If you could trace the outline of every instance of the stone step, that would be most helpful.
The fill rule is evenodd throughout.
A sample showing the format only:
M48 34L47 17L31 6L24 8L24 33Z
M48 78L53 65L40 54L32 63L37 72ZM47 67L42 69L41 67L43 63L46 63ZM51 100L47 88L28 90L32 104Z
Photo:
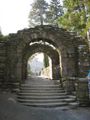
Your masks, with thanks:
M20 103L27 106L38 107L55 107L65 106L69 105L65 102L60 102L56 103L52 102L53 103Z
M27 81L26 80L24 84L23 82L20 86L19 93L18 91L17 98L18 102L19 102L24 105L41 107L55 107L68 106L69 103L71 102L71 103L75 102L76 99L72 96L66 94L64 89L61 87L60 82L59 80L55 81L55 82L50 80L44 79L41 80L41 78L39 79L40 78L35 78L35 79Z
M69 105L69 107L74 109L78 107L79 106L79 102L71 102L67 105Z
M42 91L40 90L44 91L48 91L57 90L62 90L63 92L63 88L57 88L59 87L55 88L48 88L42 87L44 88L37 87L39 88L35 87L20 87L21 92L23 90L27 91L25 90L31 90Z
M19 86L19 83L17 82L12 82L8 81L7 83L8 85L12 85Z
M43 89L30 89L32 90L28 89L30 90L26 89L24 89L20 90L21 93L25 92L23 93L31 93L29 92L36 93L65 93L65 90L58 90L60 89L57 90L53 89L55 90L51 89L47 90Z
M27 96L17 95L17 98L21 99L19 98L24 99L63 99L68 98L70 97L66 95L58 96L54 96L56 95L52 96L42 96L44 95L40 96Z
M55 83L57 84L51 83L32 83L28 84L21 84L21 86L28 86L26 87L31 86L57 86L61 87L61 84Z
M68 95L69 98L76 99L76 96L74 95Z
M47 85L43 84L35 84L37 85L33 84L22 84L21 87L60 87L60 85L50 84L51 85L45 84Z
M19 95L28 96L32 95L33 96L43 96L41 95L48 96L57 96L61 95L59 96L66 95L66 93L20 93L22 92L18 93Z
M64 99L20 99L19 97L18 101L21 102L34 103L46 103L59 102L69 102L67 103L71 102L75 102L75 99L66 98Z
M72 93L75 97L76 95L76 91L73 91Z
M45 82L60 82L60 80L58 79L54 79L53 80L51 79L46 78L48 79L44 78L46 79L43 78L43 81L41 77L36 77L38 78L29 78L25 80L27 84L27 81L29 83L34 81L35 82L41 81L42 83L42 81Z
M40 81L36 82L38 81L33 81L22 84L24 85L28 84L28 85L33 84L40 85L38 84L44 85L44 84L48 85L52 85L50 84L55 85L55 84L58 85L61 83L59 82L51 81L47 80L49 81Z

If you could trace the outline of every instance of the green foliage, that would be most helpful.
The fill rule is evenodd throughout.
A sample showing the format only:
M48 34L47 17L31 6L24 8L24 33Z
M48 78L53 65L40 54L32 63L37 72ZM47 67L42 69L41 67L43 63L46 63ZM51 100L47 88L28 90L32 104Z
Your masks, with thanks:
M0 41L3 40L3 36L1 30L0 31Z
M4 41L8 40L8 36L6 36L0 35L0 41Z
M77 33L82 35L85 36L87 31L90 27L90 0L65 0L63 1L64 11L64 15L60 17L59 18L58 20L59 26L67 29L71 31L73 31L77 32Z
M32 8L29 15L29 22L30 26L41 25L46 24L57 25L57 18L61 16L62 16L63 12L63 9L60 3L60 0L51 0L50 4L49 2L48 4L45 0L35 0L32 5Z
M48 8L47 15L47 20L49 24L57 24L57 18L61 16L62 16L63 12L63 9L60 3L60 0L51 0L51 1Z
M8 36L5 36L3 35L1 29L0 31L0 41L3 41L8 40Z

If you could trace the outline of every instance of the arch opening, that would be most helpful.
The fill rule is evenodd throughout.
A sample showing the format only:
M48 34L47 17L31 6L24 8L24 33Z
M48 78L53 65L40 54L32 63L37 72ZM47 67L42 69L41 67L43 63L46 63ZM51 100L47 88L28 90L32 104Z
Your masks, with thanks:
M52 61L50 57L46 54L42 52L37 52L39 53L36 53L29 57L28 61L27 62L27 78L31 76L46 77L44 78L52 79Z
M35 54L36 53L41 53L41 52L47 55L49 59L49 63L51 67L49 68L49 67L41 71L43 77L43 71L45 75L45 72L49 69L49 73L51 74L45 76L49 76L50 79L60 79L61 74L60 63L60 59L59 54L57 50L57 48L56 48L52 45L47 42L40 41L38 42L33 42L27 46L25 48L23 52L23 62L22 66L23 64L22 72L22 76L23 74L22 79L27 79L27 70L26 65L27 67L27 62L31 56ZM38 74L40 73L36 73L34 74Z
M69 32L63 29L50 26L36 26L38 27L23 30L19 31L18 32L18 33L14 35L10 35L11 49L9 46L10 50L8 51L12 51L10 55L10 58L14 58L15 57L15 59L10 60L12 64L11 67L10 71L11 76L15 76L15 80L16 79L19 81L21 81L25 79L26 78L25 74L27 63L28 58L32 55L37 52L42 52L47 54L52 60L52 68L55 68L55 66L59 66L63 68L61 69L60 67L61 74L62 72L62 77L66 77L65 78L68 76L72 77L74 76L78 76L79 71L79 69L77 73L78 66L78 62L76 59L78 58L77 51L78 53L78 44L83 40L73 35ZM54 79L60 79L60 77L57 78L56 71L56 69L54 69L52 75ZM44 41L42 42L46 44L44 45L45 44L40 44L39 45L40 41ZM61 53L61 57L60 59L60 55ZM16 54L18 56L15 56ZM12 48L13 46L13 50ZM55 50L54 48L55 46ZM76 57L77 54L77 58ZM60 61L61 58L61 62ZM16 65L15 63L16 61ZM60 63L62 62L62 64ZM18 72L15 72L16 71Z
M52 47L52 49L57 49L58 47L55 43L50 41L51 40L43 39L37 39L39 40L35 39L29 43L30 46L34 44L38 44L45 45Z

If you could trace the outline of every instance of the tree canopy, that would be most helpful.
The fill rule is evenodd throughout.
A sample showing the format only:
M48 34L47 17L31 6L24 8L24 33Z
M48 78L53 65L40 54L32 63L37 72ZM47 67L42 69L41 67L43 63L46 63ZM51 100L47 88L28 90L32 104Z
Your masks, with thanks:
M46 12L48 7L48 3L44 0L35 0L32 5L32 8L29 15L29 22L30 26L41 25L43 25L44 21L45 23L46 17Z
M60 0L51 0L51 1L48 7L47 18L48 23L54 25L58 24L57 23L58 16L59 17L63 15L63 7L61 5Z
M73 31L77 32L77 34L83 35L85 36L88 29L90 29L90 0L63 0L64 14L62 17L59 17L58 22L60 27L62 27L71 31Z
M44 0L35 0L32 5L32 8L29 15L29 24L31 27L37 25L49 24L54 25L58 23L56 22L58 17L60 17L63 13L63 9L61 5L60 0L51 0L49 3Z

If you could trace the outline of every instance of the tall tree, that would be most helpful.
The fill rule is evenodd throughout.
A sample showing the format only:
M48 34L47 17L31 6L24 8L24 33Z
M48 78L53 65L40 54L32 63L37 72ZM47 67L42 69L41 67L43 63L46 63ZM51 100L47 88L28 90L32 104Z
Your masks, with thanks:
M43 25L44 21L45 23L46 17L46 12L48 7L48 3L44 0L35 0L32 5L32 10L30 12L29 16L29 20L30 26L41 25Z
M69 30L77 32L78 34L85 35L88 28L89 26L90 28L90 0L65 0L63 1L64 9L64 14L63 16L59 18L59 24L60 26L65 28Z
M51 0L51 1L48 8L47 16L47 20L49 24L55 24L56 26L57 22L57 18L63 15L63 7L61 5L60 0Z

